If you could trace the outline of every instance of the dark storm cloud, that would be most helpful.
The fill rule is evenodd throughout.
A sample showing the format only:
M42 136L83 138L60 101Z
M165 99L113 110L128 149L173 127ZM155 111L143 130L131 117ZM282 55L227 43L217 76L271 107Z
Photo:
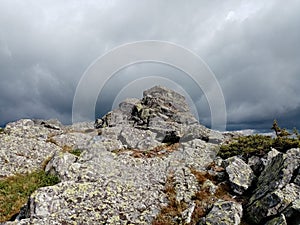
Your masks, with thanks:
M296 126L300 127L300 123L299 119L300 113L299 109L300 103L299 97L300 93L299 85L300 83L300 64L298 63L300 59L300 47L299 43L300 35L299 25L300 17L298 11L300 8L300 3L295 1L288 5L283 5L278 2L268 5L256 12L253 16L241 21L232 19L227 22L216 34L212 40L207 59L211 66L219 76L221 81L227 105L229 122L237 124L248 122L249 124L253 123L253 127L265 126L264 121L271 121L275 118L279 118L290 127L292 123ZM283 119L286 115L291 115L287 118Z
M190 1L186 3L178 1L29 1L3 0L0 6L0 124L25 117L51 118L55 117L66 123L71 123L72 102L76 86L87 67L98 57L118 45L133 41L152 39L172 41L196 52L211 68L220 82L226 100L229 128L265 128L273 118L278 118L286 125L300 127L300 100L299 96L300 74L300 28L299 1L291 1L287 4L277 1L225 1ZM200 120L209 126L210 114L205 97L192 87L189 93L200 109ZM105 105L111 105L114 98L105 92ZM124 75L120 79L126 82L131 81ZM158 71L149 69L149 75ZM111 93L119 93L118 89Z

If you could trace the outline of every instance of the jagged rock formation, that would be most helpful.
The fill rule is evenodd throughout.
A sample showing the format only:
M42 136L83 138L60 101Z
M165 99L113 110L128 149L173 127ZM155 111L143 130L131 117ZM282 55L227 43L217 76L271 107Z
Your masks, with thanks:
M210 130L199 124L191 113L183 96L163 87L154 87L145 91L143 99L126 99L118 108L92 123L81 123L68 126L61 125L58 121L22 120L7 125L0 137L0 163L1 171L0 178L41 168L50 173L56 174L62 182L54 186L40 188L31 195L27 205L23 207L16 221L7 222L3 224L179 224L240 224L246 220L253 224L299 224L300 182L300 149L292 149L283 154L273 150L263 158L251 158L247 159L236 157L224 160L216 156L221 143L228 140L231 135ZM80 155L71 154L75 149Z

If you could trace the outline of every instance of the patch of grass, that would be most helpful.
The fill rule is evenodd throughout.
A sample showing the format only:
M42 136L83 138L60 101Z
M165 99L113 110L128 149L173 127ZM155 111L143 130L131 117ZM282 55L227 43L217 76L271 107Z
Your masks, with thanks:
M81 154L81 150L79 149L74 149L69 152L74 155L79 157Z
M4 129L0 127L0 134L3 133L4 133Z
M0 181L0 222L6 221L10 219L14 215L19 212L20 208L28 201L28 197L36 190L41 187L54 185L60 182L58 177L56 176L45 173L42 169L34 172L26 174L20 174L2 179Z

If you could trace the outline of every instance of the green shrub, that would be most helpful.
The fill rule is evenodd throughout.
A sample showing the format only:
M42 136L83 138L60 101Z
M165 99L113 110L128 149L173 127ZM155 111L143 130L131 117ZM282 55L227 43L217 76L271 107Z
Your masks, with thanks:
M231 143L222 145L220 148L218 155L224 159L237 155L248 157L254 155L261 156L265 154L270 151L272 147L279 151L284 152L292 148L300 148L300 135L295 127L292 136L284 127L283 129L279 127L275 119L273 125L271 129L275 131L275 139L269 136L261 135L255 134L257 135L252 135L239 137L233 140Z
M0 179L0 222L6 221L10 219L14 215L19 212L20 208L27 202L29 196L36 190L41 187L54 185L59 183L59 178L53 175L47 174L43 170L39 170L31 173L25 174L20 174L6 178Z
M0 127L0 133L3 133L4 131L4 129Z
M269 136L258 135L256 134L257 135L252 135L239 137L233 140L233 142L229 144L222 145L220 148L218 155L223 158L225 159L236 155L241 155L247 157L251 156L252 155L256 155L260 156L263 155L269 151L272 146L272 142L273 142L272 138Z

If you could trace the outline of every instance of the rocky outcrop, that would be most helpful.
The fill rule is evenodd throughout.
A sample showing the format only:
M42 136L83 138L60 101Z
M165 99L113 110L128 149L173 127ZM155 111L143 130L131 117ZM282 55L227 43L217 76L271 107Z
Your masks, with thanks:
M93 124L88 122L64 126L56 120L22 120L8 124L0 136L0 178L10 176L17 173L25 173L40 168L59 177L61 182L56 185L38 189L29 197L28 202L22 209L16 221L5 222L5 224L200 224L206 225L215 224L243 224L246 220L253 224L298 224L300 208L300 166L300 149L291 149L284 154L274 149L262 157L254 156L250 158L234 157L224 160L216 156L221 142L227 141L236 134L213 131L199 124L191 113L183 96L163 87L154 87L145 91L142 99L128 99L121 103L118 108L110 112Z
M110 127L124 126L128 126L132 128L138 129L141 135L135 135L136 143L140 138L140 141L144 141L144 132L141 130L149 130L152 135L151 139L155 139L157 141L167 143L173 143L177 142L181 139L184 141L195 139L201 139L207 141L209 140L210 130L199 124L195 118L191 113L184 97L177 93L163 87L156 86L148 90L144 91L142 100L134 99L128 99L121 103L119 108L109 113L102 118L96 120L95 127L99 129ZM212 132L214 137L215 140L217 136L217 132ZM153 148L158 144L153 141ZM127 143L126 138L120 138ZM220 142L223 137L219 135Z
M300 162L300 149L291 149L284 153L278 153L274 154L259 177L253 194L246 209L249 217L255 223L260 223L260 222L273 217L282 213L286 216L287 220L295 218L300 218L300 212L296 205L300 198L300 186L294 183L296 176L294 176L298 173Z

